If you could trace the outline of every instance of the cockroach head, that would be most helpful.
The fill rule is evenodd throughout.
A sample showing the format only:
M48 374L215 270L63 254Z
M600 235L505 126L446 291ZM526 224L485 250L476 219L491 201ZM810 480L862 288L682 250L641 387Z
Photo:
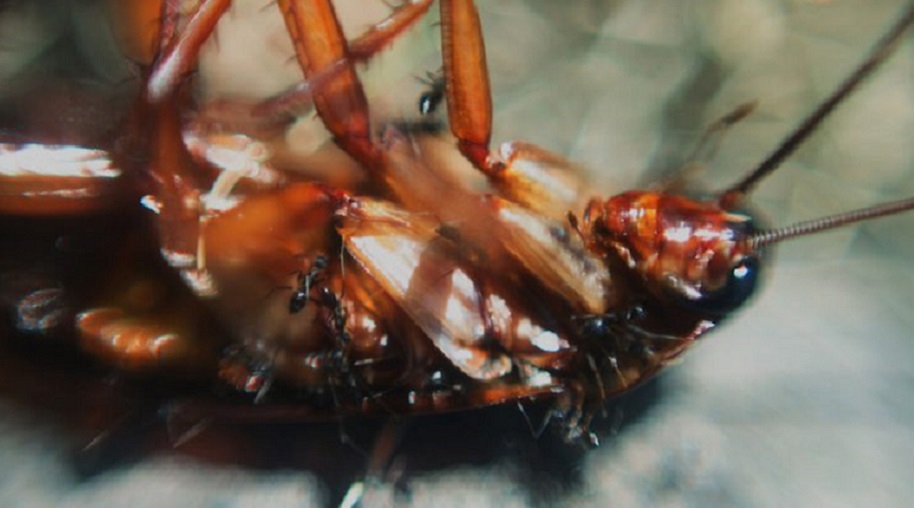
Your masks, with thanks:
M605 201L591 201L579 229L589 248L607 258L614 258L631 271L634 280L643 284L645 294L688 311L720 317L738 308L753 294L760 272L760 255L752 241L756 232L750 216L723 209L716 202L694 200L679 196L650 192L634 191L615 196Z

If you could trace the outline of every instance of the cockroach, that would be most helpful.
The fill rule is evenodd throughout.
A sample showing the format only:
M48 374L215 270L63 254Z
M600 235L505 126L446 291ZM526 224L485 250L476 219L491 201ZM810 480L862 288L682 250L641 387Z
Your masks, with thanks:
M290 103L287 96L273 98L219 124L238 128L239 159L189 151L188 133L203 132L210 144L226 141L204 105L195 104L190 90L198 52L231 2L207 0L186 15L172 2L165 2L154 56L122 139L109 152L92 154L92 165L80 151L75 172L50 175L39 169L4 174L2 212L10 216L111 212L138 189L164 261L211 320L173 308L176 301L158 300L139 310L130 307L128 287L90 303L74 320L82 347L125 369L144 373L175 369L209 373L241 391L266 374L287 388L274 399L255 382L261 403L285 404L284 395L294 392L287 414L295 415L295 404L328 415L433 414L536 399L551 404L550 417L566 440L597 444L589 424L605 401L647 381L750 299L764 270L767 248L784 240L912 209L914 200L906 199L776 229L759 227L744 208L751 189L781 164L896 46L914 20L914 7L906 11L861 67L768 157L742 180L718 193L695 198L659 188L593 198L573 164L532 144L513 142L491 151L492 108L480 21L472 0L440 0L444 89L451 133L463 161L442 164L422 150L410 132L373 123L355 64L373 57L426 12L433 2L421 0L400 4L387 20L351 41L344 37L329 0L277 2L308 86L291 89L296 105L311 103L337 146L360 175L349 180L269 169L280 177L259 178L270 157L251 156L260 136L288 127L288 115L270 115ZM303 253L340 252L338 261L319 255L307 270L296 273L291 297L263 299L284 283ZM227 350L240 351L268 369L240 370ZM9 145L9 153L22 153L26 145ZM481 175L487 183L481 193L474 184ZM318 305L306 305L316 288ZM434 95L421 100L433 110ZM222 340L204 341L218 331Z

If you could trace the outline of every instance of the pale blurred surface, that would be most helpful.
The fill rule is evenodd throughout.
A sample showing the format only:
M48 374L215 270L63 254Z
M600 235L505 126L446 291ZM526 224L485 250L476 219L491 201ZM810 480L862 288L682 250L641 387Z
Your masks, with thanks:
M663 376L648 408L633 423L603 437L603 447L579 455L556 480L525 473L526 464L516 456L479 463L459 460L430 471L412 469L409 455L402 462L409 494L377 491L377 502L419 506L522 506L546 504L581 506L905 506L914 501L914 284L914 217L910 214L852 230L797 241L780 249L760 298ZM786 132L853 68L906 2L899 0L690 0L624 1L480 0L497 107L495 142L522 138L567 155L594 171L594 192L606 195L626 189L680 165L705 125L744 101L760 100L758 111L731 130L704 178L710 188L726 186L760 160ZM66 427L23 406L0 401L0 506L311 506L337 498L326 477L312 468L265 469L213 464L166 452L144 456L83 479L73 471ZM772 224L784 224L914 193L914 37L909 36L897 54L786 166L759 189L755 202ZM391 111L411 111L423 87L412 78L437 67L432 19L411 39L410 58L420 64L395 68L394 78L380 77L373 93ZM368 66L374 73L396 59L395 52ZM227 54L232 47L223 32L219 49ZM243 7L257 11L267 2L249 1ZM235 84L250 71L233 71Z

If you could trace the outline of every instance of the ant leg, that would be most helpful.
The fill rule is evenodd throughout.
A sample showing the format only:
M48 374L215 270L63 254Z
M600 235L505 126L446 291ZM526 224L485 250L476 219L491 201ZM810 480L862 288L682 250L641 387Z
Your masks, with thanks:
M305 307L308 301L312 299L311 292L317 281L324 273L328 265L328 259L322 254L318 254L311 263L307 272L299 271L297 277L297 284L292 293L289 300L289 312L292 314L299 312Z

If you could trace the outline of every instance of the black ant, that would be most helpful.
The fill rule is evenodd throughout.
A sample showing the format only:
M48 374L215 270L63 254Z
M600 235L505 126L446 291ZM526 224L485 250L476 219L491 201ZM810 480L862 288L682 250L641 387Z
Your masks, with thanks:
M306 305L310 297L311 290L318 277L324 272L328 265L328 260L326 256L322 255L317 255L311 265L307 272L299 272L297 278L297 286L292 293L289 300L289 313L294 314L302 310Z
M319 293L320 303L326 308L332 310L332 315L328 321L329 326L342 347L346 347L350 341L350 337L346 329L347 313L340 300L330 288L326 287L321 287Z
M420 78L421 81L429 87L420 97L418 103L419 113L423 116L429 116L435 113L443 100L445 96L445 82L443 70L426 73L426 78Z

